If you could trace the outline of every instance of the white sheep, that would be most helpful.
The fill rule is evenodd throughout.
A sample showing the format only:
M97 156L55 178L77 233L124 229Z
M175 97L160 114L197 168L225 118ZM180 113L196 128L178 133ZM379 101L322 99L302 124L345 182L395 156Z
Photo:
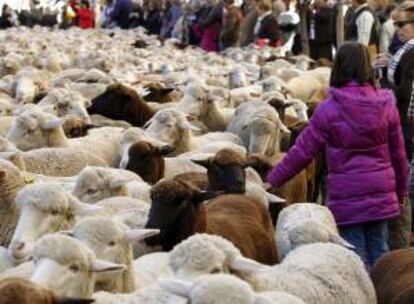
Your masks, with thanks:
M123 224L109 218L103 217L95 217L82 220L75 225L72 232L73 236L85 244L94 251L98 258L111 262L125 265L126 269L117 275L107 276L97 276L95 290L102 290L119 293L126 293L135 291L138 287L135 281L134 270L132 265L133 259L132 244L136 243L152 235L159 233L159 230L149 229L130 229Z
M71 147L87 151L94 154L107 162L108 165L117 166L119 162L120 141L121 132L124 130L120 128L112 128L108 127L90 130L89 135L80 138L68 139L65 135L62 127L63 121L52 114L41 111L38 107L32 106L28 107L17 117L7 135L7 138L13 142L18 148L25 151L37 148L46 147Z
M327 207L312 203L296 203L284 208L279 214L275 234L279 257L281 261L289 252L302 245L316 243L332 242L352 249L354 247L341 237L340 236L333 215Z
M231 304L235 303L242 304L306 304L301 299L285 292L274 292L256 293L249 284L232 275L224 274L215 274L211 275L204 275L200 277L193 282L189 282L176 279L168 279L160 280L160 285L169 292L188 299L193 304L202 304L206 303L213 304Z
M253 102L248 102L238 107L234 117L228 125L227 130L228 131L238 135L243 141L245 146L250 153L260 153L265 155L271 157L280 152L280 144L281 132L291 133L290 132L285 125L284 125L275 109L263 102L259 101L251 101Z
M77 176L74 189L73 194L83 202L92 204L109 197L118 196L129 196L150 202L149 196L150 186L146 183L136 174L130 171L121 169L87 166Z
M190 124L184 114L174 110L169 109L157 112L153 118L149 121L149 125L146 131L148 135L169 144L170 146L175 147L175 153L178 154L192 150L196 150L200 152L217 152L223 145L229 148L242 144L241 140L236 135L226 132L214 132L206 134L202 136L195 136L190 132L196 128Z
M65 191L63 187L56 183L44 183L38 183L27 186L18 192L16 196L15 201L20 211L20 216L9 247L9 254L16 262L20 263L26 260L32 252L35 241L45 234L65 230L71 229L75 223L75 216L80 215L94 214L102 209L91 205L82 203L69 193Z
M290 252L280 264L266 269L261 268L255 270L255 267L240 265L234 270L245 271L250 274L244 277L253 287L257 291L283 291L301 298L305 303L314 304L319 303L334 304L357 304L376 304L376 299L374 287L362 261L354 252L339 245L328 243L316 243L301 246Z
M71 237L60 234L52 234L45 236L36 242L33 252L33 259L35 266L34 272L30 280L35 283L45 288L52 290L59 296L66 297L87 298L91 298L93 294L95 283L95 273L116 273L124 270L125 266L97 259L94 253L79 241Z

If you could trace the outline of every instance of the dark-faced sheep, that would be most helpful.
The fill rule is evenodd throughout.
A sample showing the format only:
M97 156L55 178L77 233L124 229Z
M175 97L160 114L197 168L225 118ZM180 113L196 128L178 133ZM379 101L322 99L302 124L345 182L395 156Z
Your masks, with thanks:
M144 88L148 90L149 92L144 98L145 101L149 101L153 102L162 103L172 102L173 100L170 95L174 90L173 88L167 88L157 83L149 83L144 86Z
M176 179L161 181L154 186L151 192L152 203L146 227L161 229L160 235L146 240L149 245L161 245L164 250L169 250L186 238L198 232L219 235L233 242L245 256L267 264L276 264L277 256L274 234L274 229L269 214L263 205L243 195L221 195L212 199L211 198L217 195L216 191L200 191L189 183ZM211 199L208 203L202 204L205 200Z
M92 100L92 106L88 108L88 114L98 114L112 119L125 121L135 126L142 127L156 112L132 89L120 84L109 85L104 93L98 96Z
M52 292L37 285L25 279L19 278L8 278L0 281L0 304L71 304L85 304L92 303L95 301L91 299L79 299L59 298L55 296Z
M140 141L133 144L129 149L125 168L137 174L145 181L151 184L154 184L162 178L171 178L179 174L187 172L205 172L205 169L188 159L177 157L164 157L175 149L170 146L166 145L159 147L152 144L146 141Z
M380 258L371 271L371 275L375 288L377 296L378 304L410 304L414 303L414 249L399 249L391 252Z

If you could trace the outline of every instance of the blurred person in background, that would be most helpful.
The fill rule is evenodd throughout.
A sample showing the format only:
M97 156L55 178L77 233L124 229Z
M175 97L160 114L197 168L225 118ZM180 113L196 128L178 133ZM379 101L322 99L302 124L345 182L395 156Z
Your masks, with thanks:
M241 9L235 5L235 0L223 0L224 5L223 12L222 26L221 28L219 42L220 50L224 50L230 47L235 47L239 46L240 32L241 25L243 20L243 15Z
M87 29L95 27L94 26L94 19L95 21L94 13L88 0L81 0L80 7L77 12L78 18L78 26L83 29Z
M255 0L256 6L258 13L258 17L254 29L254 36L256 44L261 44L261 40L267 45L273 46L277 46L281 44L281 38L276 17L273 15L272 8L272 4L271 0Z
M309 41L310 53L310 57L315 60L322 58L332 60L332 54L335 34L334 33L335 28L334 21L334 11L328 4L327 0L316 0L309 10L307 16L307 22L309 34L308 33Z
M113 22L118 26L123 29L127 29L129 25L129 18L131 13L133 9L133 5L131 0L116 0L112 13L110 17Z

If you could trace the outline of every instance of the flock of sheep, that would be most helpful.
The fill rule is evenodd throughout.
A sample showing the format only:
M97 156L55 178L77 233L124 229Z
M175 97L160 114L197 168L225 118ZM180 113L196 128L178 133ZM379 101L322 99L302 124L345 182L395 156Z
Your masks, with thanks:
M314 67L315 63L305 57L285 58L281 49L263 48L228 49L225 54L206 53L194 48L182 49L172 41L161 41L140 31L93 31L13 28L0 33L0 258L0 302L12 299L16 303L61 303L65 299L94 299L96 303L148 303L333 304L377 304L374 285L362 261L350 250L352 246L340 237L332 215L327 208L316 204L297 202L317 201L320 164L316 161L282 188L267 193L263 185L266 174L291 146L319 102L324 99L330 73L330 67ZM273 211L285 207L279 214Z

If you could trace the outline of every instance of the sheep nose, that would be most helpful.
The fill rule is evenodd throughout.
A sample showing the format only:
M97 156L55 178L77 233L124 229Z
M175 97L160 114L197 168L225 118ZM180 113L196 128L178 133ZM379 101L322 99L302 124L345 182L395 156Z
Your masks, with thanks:
M25 242L21 241L14 241L16 242L12 242L12 243L9 250L10 250L9 253L13 259L19 260L24 259L26 254L24 253L26 246Z
M24 249L25 247L25 243L23 242L18 242L16 246L16 250L20 251Z

